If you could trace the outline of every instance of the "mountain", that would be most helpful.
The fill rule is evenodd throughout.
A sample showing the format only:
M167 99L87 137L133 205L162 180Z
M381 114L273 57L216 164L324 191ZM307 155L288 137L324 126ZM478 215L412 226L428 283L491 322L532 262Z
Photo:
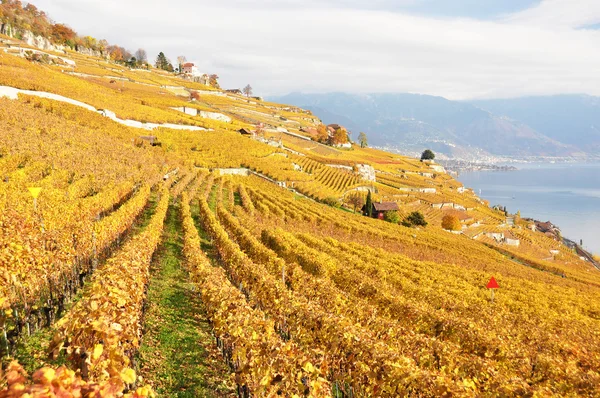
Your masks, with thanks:
M529 156L566 156L578 153L582 150L571 142L564 142L547 135L518 119L497 114L475 104L448 100L442 97L414 94L380 94L358 95L342 93L312 94L293 93L288 95L271 99L280 102L294 104L311 110L326 123L335 123L345 124L352 132L364 131L368 135L371 145L396 148L408 153L418 152L427 147L451 157L466 158L485 155L522 157Z
M498 115L502 115L522 121L534 129L555 140L597 152L600 151L600 98L586 95L560 95L556 96L529 97L510 99L471 101L474 105Z

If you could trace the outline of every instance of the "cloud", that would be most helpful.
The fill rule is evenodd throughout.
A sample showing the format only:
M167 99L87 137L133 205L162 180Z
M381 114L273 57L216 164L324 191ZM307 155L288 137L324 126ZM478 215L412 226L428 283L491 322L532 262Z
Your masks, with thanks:
M579 28L600 23L600 2L596 0L545 0L536 6L508 16L506 20L511 23L532 25L553 29L560 28Z
M600 31L575 29L596 22L597 8L592 0L578 0L590 7L567 6L575 2L564 0L546 0L529 9L491 20L417 15L398 9L398 3L388 0L368 1L318 0L222 0L218 2L184 0L170 4L155 0L39 0L35 3L57 20L66 22L79 31L123 45L133 50L143 46L151 55L163 51L173 59L183 53L204 71L219 74L223 87L240 87L250 82L258 95L283 94L292 91L319 92L335 91L358 92L416 92L443 96L454 99L511 97L538 94L581 93L600 95L600 54L597 50ZM407 0L401 4L409 7L418 0Z

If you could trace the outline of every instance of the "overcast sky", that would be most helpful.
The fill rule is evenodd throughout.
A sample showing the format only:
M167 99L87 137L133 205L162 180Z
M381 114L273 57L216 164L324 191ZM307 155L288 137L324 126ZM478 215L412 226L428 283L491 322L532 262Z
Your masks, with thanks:
M106 39L134 51L143 46L152 58L162 50L173 60L179 55L184 55L204 72L218 73L223 88L235 88L251 83L256 95L286 94L293 91L312 92L340 91L357 93L378 92L408 92L438 95L453 99L514 97L539 94L582 93L600 96L600 0L254 0L180 0L176 2L152 0L33 0L34 5L48 12L56 22L64 22L80 33Z

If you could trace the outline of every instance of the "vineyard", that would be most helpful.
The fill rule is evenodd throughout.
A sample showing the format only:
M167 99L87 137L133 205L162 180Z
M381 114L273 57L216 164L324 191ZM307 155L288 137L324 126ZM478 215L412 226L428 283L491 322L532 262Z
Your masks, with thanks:
M150 132L120 124L98 113L65 103L27 95L0 101L0 397L126 396L339 397L600 396L600 272L563 243L530 229L525 221L507 222L507 215L492 208L450 176L414 159L359 146L343 151L298 138L302 128L314 128L319 121L308 112L234 95L152 69L141 71L70 51L65 54L77 64L73 69L37 64L8 51L0 53L0 85L59 94L132 120L200 126L209 130L192 131L158 128ZM395 202L401 219L418 211L428 224L414 227L363 216L349 200L364 200L369 190L375 202ZM175 111L176 106L228 115L230 123ZM452 234L440 227L446 214L461 216L462 230ZM260 122L272 131L259 138L238 133L239 128L252 129ZM492 300L486 285L493 275L500 286ZM199 100L190 95L199 89Z

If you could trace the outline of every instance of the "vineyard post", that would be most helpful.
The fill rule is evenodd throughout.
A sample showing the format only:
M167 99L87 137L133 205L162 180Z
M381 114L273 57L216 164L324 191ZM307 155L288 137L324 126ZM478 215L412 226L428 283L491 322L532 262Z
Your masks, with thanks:
M3 316L2 315L0 324L2 329L3 344L5 349L6 354L10 353L9 352L8 338L7 334L5 317Z
M37 187L28 187L28 189L33 198L33 206L34 214L37 214L37 199L42 189L43 188ZM40 213L40 219L42 230L43 233L44 231L44 223L42 217Z

